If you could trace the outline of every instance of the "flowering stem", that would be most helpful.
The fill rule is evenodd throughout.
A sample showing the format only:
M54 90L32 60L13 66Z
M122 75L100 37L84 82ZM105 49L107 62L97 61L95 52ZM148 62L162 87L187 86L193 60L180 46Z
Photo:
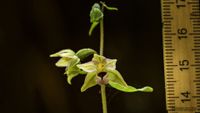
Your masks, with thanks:
M100 20L100 55L102 55L103 56L103 51L104 51L104 25L103 25L103 18ZM102 6L103 7L103 6ZM102 9L103 9L103 8Z
M101 93L102 103L103 113L107 113L107 107L106 94L106 86L105 85L101 85Z
M100 21L100 55L104 56L103 55L104 49L104 26L103 22L104 24L103 17ZM103 84L99 86L101 86L101 91L102 105L103 113L107 113L107 107L106 92L106 86L107 85ZM104 9L104 5L102 5L102 9L101 9L103 13Z

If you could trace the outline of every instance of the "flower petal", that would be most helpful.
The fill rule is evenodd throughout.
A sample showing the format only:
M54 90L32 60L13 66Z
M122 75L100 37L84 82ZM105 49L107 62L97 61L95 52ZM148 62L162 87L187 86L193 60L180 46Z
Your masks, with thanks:
M84 71L89 73L92 72L96 72L97 71L96 66L97 65L93 65L95 64L91 61L83 64L78 64L77 66L78 68L83 70Z
M106 59L106 64L104 68L106 70L115 70L116 68L116 64L117 60L115 59Z
M91 72L93 73L89 73L86 75L84 83L81 88L81 92L83 92L89 88L94 86L97 85L96 78L96 74L98 73L95 72Z
M69 49L65 49L63 50L62 50L58 52L51 55L49 56L52 57L69 57L69 58L73 57L75 53L74 52L73 50Z

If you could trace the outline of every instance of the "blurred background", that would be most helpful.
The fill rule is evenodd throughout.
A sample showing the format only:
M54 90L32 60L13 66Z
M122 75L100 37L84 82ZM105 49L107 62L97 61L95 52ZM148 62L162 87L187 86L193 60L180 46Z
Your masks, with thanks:
M92 4L100 0L0 0L0 53L0 113L101 113L101 100L98 86L89 89L85 92L81 94L80 89L84 80L84 76L78 76L72 80L72 85L67 84L63 68L58 68L54 66L58 59L54 58L49 58L49 55L63 49L71 48L76 51L82 48L92 48L99 51L99 33L98 28L94 30L92 37L87 36L90 25L89 18L89 14ZM113 89L107 89L108 109L108 113L166 113L165 102L164 77L163 71L162 44L162 29L161 19L160 0L105 0L107 5L118 7L120 11L105 11L105 56L109 58L118 58L117 69L120 71L127 83L138 88L147 85L154 87L154 93L125 93L119 92Z

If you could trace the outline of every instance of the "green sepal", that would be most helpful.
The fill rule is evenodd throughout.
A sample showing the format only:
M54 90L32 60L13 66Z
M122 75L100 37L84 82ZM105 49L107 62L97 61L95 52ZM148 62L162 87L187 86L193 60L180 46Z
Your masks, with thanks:
M108 82L110 86L120 91L125 92L135 92L139 91L135 88L131 86L127 86L129 85L125 86L120 84L116 82L114 82L111 80Z
M61 58L57 61L55 65L58 67L66 67L70 65L71 59L72 58L67 58L63 57Z
M94 29L99 23L100 22L93 22L90 27L89 31L89 35L90 37Z
M66 49L62 50L56 53L50 55L50 57L73 57L74 53L75 54L73 50L69 49Z
M77 52L76 53L75 55L80 58L81 62L83 60L90 55L94 54L97 52L95 50L88 48L83 48L85 49L81 49Z
M55 65L58 67L65 67L69 66L72 60L74 59L78 59L77 55L76 57L74 51L70 49L65 49L63 50L62 50L58 52L51 55L49 56L52 57L60 57L62 58L58 60Z
M99 64L100 63L104 65L106 64L106 58L104 56L96 54L95 53L92 59L93 63L94 61L96 65L96 63Z
M108 70L107 73L108 74L108 78L109 80L121 85L122 86L127 87L128 86L126 82L124 80L121 74L119 74L121 73L116 70Z
M80 59L78 57L77 59L73 59L70 64L69 66L72 67L78 65L76 64L80 64Z
M71 80L75 77L78 76L80 71L79 71L79 69L78 70L76 66L74 67L69 68L68 70L64 73L67 74L67 81L71 85ZM68 73L68 74L67 74Z
M138 91L145 92L153 92L153 88L149 86L145 86L145 87L138 89Z
M89 73L86 75L84 83L81 88L81 92L83 92L89 88L94 86L97 85L96 78L96 74L98 73L95 72L91 72L93 73Z
M71 83L72 78L76 77L78 74L79 76L80 70L77 66L77 64L81 63L80 62L80 59L74 59L74 61L73 59L68 67L66 67L66 71L67 72L63 73L67 75L67 81L70 85Z
M110 80L109 82L108 82L110 86L120 91L125 92L131 93L134 92L140 92L138 91L143 92L153 92L153 88L149 86L146 86L142 88L137 89L137 88L127 85L127 86L122 85L116 82L114 82Z

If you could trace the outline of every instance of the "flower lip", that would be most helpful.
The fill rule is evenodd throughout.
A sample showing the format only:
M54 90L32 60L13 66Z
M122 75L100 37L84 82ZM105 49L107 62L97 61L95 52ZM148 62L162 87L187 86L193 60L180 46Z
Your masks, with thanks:
M55 65L58 67L68 67L68 66L72 64L70 63L77 64L80 60L75 54L75 52L70 49L65 49L63 50L62 50L58 52L51 55L49 56L52 57L61 57L56 63Z
M107 73L105 72L101 72L97 74L99 75L98 76L102 79L103 79L104 75L105 77Z
M108 75L107 74L105 75L101 78L102 77L97 76L96 79L97 84L101 85L105 85L109 83Z

